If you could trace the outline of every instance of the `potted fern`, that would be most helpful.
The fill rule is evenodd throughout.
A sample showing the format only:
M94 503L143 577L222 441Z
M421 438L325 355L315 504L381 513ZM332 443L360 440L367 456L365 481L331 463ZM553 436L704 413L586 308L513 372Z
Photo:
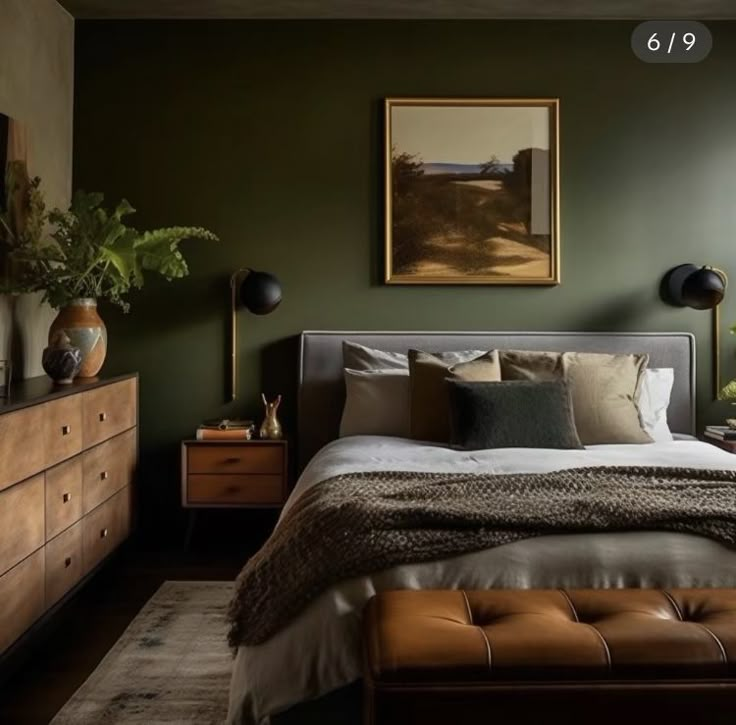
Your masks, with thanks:
M46 216L51 226L50 235L16 243L10 253L14 274L14 291L23 292L43 291L44 300L59 311L49 330L49 339L57 338L62 331L83 354L79 377L92 377L98 373L104 363L107 347L107 335L105 326L97 311L97 300L105 299L128 311L127 295L133 288L142 288L145 272L157 273L169 280L186 276L188 272L187 264L178 247L183 239L194 238L215 241L218 237L201 227L173 227L141 232L127 225L123 219L136 211L123 199L111 213L103 207L103 194L77 191L67 212L55 209Z

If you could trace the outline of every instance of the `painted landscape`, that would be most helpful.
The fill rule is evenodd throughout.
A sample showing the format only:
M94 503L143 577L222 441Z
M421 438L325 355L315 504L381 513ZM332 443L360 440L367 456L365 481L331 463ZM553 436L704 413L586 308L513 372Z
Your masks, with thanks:
M494 145L494 129L490 126L481 138L461 138L450 132L445 143L439 132L429 133L431 115L412 140L418 138L419 142L407 142L407 129L393 136L391 150L391 220L391 270L394 277L412 280L508 282L515 280L550 280L553 276L553 224L550 201L551 168L548 138L543 139L546 147L519 145L525 132L516 128ZM453 161L453 151L460 157L475 156L475 161ZM421 151L422 133L426 139L427 153ZM531 142L539 139L528 133ZM501 131L510 126L501 124Z

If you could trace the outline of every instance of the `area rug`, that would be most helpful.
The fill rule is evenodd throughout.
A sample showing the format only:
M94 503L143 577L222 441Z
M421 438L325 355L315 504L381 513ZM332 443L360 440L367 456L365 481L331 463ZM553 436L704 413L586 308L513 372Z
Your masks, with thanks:
M144 723L148 725L168 725L176 723L195 723L209 725L222 723L227 713L229 679L233 660L226 641L227 630L226 613L233 586L231 582L184 582L166 581L146 604L95 670L53 720L51 725L121 725Z

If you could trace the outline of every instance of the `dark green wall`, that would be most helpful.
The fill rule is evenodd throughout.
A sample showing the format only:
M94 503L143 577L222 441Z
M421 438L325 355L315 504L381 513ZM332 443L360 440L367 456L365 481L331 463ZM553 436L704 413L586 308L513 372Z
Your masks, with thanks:
M148 510L168 512L176 507L177 444L204 416L259 411L255 399L262 386L288 393L287 420L293 412L294 347L282 341L305 329L496 329L691 330L699 339L701 420L718 420L727 408L710 406L709 314L664 307L657 297L658 278L672 265L688 261L718 265L736 275L736 23L711 23L715 50L701 65L645 65L629 51L629 22L229 22L78 22L74 186L126 197L139 209L138 225L201 224L220 234L221 244L186 243L192 276L176 285L154 282L134 297L130 315L104 310L110 333L109 371L138 370L141 375L141 428ZM389 96L558 96L561 100L561 175L562 285L548 288L466 287L387 287L382 284L382 98ZM272 271L282 279L286 298L275 314L262 319L241 312L241 403L223 405L227 358L227 275L245 265ZM728 373L736 373L735 342L726 336L723 347ZM736 303L726 301L723 323L736 318Z

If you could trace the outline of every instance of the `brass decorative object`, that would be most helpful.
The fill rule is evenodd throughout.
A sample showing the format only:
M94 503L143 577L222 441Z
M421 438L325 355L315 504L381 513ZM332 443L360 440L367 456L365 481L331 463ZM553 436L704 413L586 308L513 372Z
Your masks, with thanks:
M282 428L277 416L277 412L283 396L279 395L272 401L268 401L263 393L261 396L265 410L265 417L263 422L260 427L259 433L260 439L278 440L282 438Z

